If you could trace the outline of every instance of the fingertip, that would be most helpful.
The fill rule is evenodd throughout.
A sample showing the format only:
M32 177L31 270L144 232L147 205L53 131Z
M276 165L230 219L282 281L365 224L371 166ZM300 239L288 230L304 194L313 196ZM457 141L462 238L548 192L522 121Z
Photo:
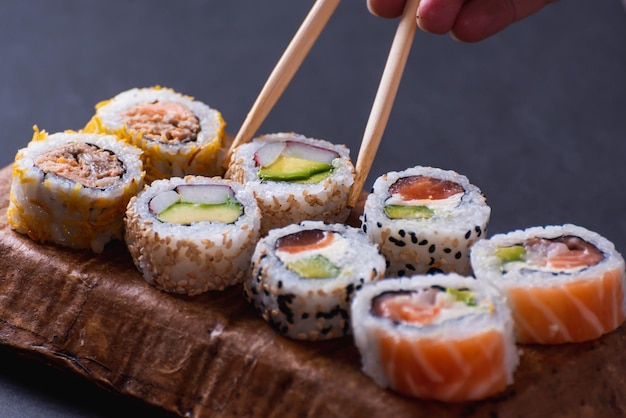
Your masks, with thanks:
M398 17L402 14L406 0L367 0L367 7L370 13L376 16L384 18L394 18Z
M463 3L462 0L450 0L446 2L437 2L429 0L422 0L418 6L417 15L417 23L419 28L424 31L435 34L447 34L452 28L456 17Z
M452 39L459 42L468 43L475 43L483 40L491 36L499 31L486 30L486 28L482 27L477 27L473 22L469 23L458 20L451 29L449 33Z
M474 3L471 3L459 13L450 32L454 39L468 43L473 43L481 41L498 33L510 25L513 21L511 17L506 11L501 8L497 8L487 9L479 7L474 7Z

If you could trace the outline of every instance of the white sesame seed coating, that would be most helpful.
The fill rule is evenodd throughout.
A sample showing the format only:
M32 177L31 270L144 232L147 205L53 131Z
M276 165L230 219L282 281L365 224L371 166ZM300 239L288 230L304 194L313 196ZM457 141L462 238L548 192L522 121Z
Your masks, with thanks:
M125 237L127 246L136 266L143 274L144 279L149 283L165 291L193 296L211 290L221 290L227 287L241 282L249 267L251 255L258 237L260 222L260 215L254 196L240 184L219 178L211 178L196 176L188 176L184 178L174 178L155 181L130 202L126 214L126 230ZM205 221L184 225L161 222L148 208L150 198L163 191L170 190L181 184L225 184L231 187L235 193L235 198L244 208L243 214L232 224Z

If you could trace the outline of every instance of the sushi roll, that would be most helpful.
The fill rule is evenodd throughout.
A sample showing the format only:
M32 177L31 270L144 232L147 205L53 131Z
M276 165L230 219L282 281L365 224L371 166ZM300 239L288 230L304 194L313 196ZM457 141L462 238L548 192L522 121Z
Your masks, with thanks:
M260 214L254 196L240 184L216 177L187 176L183 178L176 177L154 181L129 202L125 222L126 229L125 236L126 243L135 265L147 282L166 292L195 296L209 290L221 290L242 281L249 267L252 252L257 241L260 222Z
M341 337L350 333L349 309L353 294L365 284L383 278L385 261L376 248L359 229L341 224L326 224L320 221L304 221L297 224L271 230L256 246L252 259L252 271L244 283L244 291L247 298L262 315L264 319L280 333L291 338L301 340L324 340Z
M220 112L189 96L178 93L171 89L158 87L136 88L125 91L108 100L96 104L96 113L84 128L84 132L92 132L112 134L129 143L143 150L144 163L146 170L146 182L172 177L183 177L187 175L218 176L223 174L222 166L223 150L225 138L225 123Z
M499 234L475 244L472 248L470 257L475 276L479 280L489 281L501 288L507 296L514 317L518 343L550 344L571 343L593 340L619 327L625 320L625 297L626 279L624 259L615 249L612 243L598 234L576 225L567 224L532 228Z
M444 274L438 273L417 278L390 278L365 286L355 294L351 307L351 318L355 343L360 353L363 371L381 387L388 388L408 396L447 402L456 402L484 399L504 391L507 386L513 383L513 375L520 359L515 343L511 313L501 292L488 282L477 281L454 273Z
M403 171L386 173L375 180L372 191L365 201L362 219L362 227L372 241L379 245L388 262L387 277L434 273L445 273L454 272L464 275L471 275L468 249L473 243L485 236L491 210L479 188L471 184L467 178L453 171L436 168L416 166Z
M349 156L349 150L343 145L336 145L324 140L310 138L294 133L277 133L258 137L234 150L226 177L245 184L252 189L258 201L262 214L261 232L263 236L269 230L305 220L320 220L329 223L344 223L351 209L347 205L348 196L354 180L354 168Z
M38 242L52 243L75 249L90 249L97 254L103 252L106 244L112 240L123 239L123 220L126 206L131 197L140 191L143 186L144 173L139 148L120 142L115 136L72 132L49 133L36 129L31 142L17 153L13 164L9 206L7 213L10 227Z

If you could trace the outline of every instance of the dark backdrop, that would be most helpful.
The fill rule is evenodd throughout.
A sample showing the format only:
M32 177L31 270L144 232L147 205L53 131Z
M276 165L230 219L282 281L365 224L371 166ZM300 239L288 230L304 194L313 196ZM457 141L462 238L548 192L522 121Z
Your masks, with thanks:
M492 210L490 233L538 225L573 223L592 229L612 240L621 252L626 251L626 167L626 13L620 0L564 0L480 44L461 44L448 37L417 33L392 114L366 187L381 173L421 164L460 171L484 191ZM257 1L161 0L0 0L0 123L3 129L0 166L9 165L18 149L29 142L34 124L50 132L81 128L94 112L94 104L129 88L162 85L193 96L222 111L230 133L236 133L266 79L313 2L288 0ZM364 0L344 0L259 132L293 131L347 145L356 156L397 22L373 17L367 12ZM121 413L156 413L137 402L107 393L91 384L0 347L0 416L33 417L111 416Z

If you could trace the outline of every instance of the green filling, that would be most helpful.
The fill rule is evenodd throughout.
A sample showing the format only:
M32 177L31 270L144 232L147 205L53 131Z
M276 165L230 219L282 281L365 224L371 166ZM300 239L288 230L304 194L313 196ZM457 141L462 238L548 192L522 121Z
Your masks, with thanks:
M329 163L318 162L295 157L280 156L270 165L259 169L258 175L262 180L281 181L305 183L316 183L325 178L331 173L333 166Z
M495 250L495 254L501 261L504 265L504 263L519 261L524 261L525 256L526 252L524 247L521 245L514 245L516 246L505 247L501 247Z
M311 279L317 278L324 279L337 277L340 273L340 269L324 256L319 254L311 257L298 260L291 262L286 265L287 269L297 274L302 278Z
M406 218L413 219L429 219L434 215L434 211L430 208L422 205L416 206L392 205L385 205L384 208L385 213L389 218L394 219L402 219Z
M164 222L179 224L187 224L205 221L214 222L231 223L236 221L243 212L243 208L240 203L233 201L226 201L228 202L217 204L207 204L183 202L179 202L172 205L163 211L158 215L158 219Z
M477 303L472 292L468 290L461 290L450 288L446 288L446 292L453 296L456 300L464 303L468 306L476 306Z
M293 181L294 183L305 184L314 184L318 183L328 177L329 177L332 172L332 168L328 170L314 174L308 178L306 179L299 180Z

